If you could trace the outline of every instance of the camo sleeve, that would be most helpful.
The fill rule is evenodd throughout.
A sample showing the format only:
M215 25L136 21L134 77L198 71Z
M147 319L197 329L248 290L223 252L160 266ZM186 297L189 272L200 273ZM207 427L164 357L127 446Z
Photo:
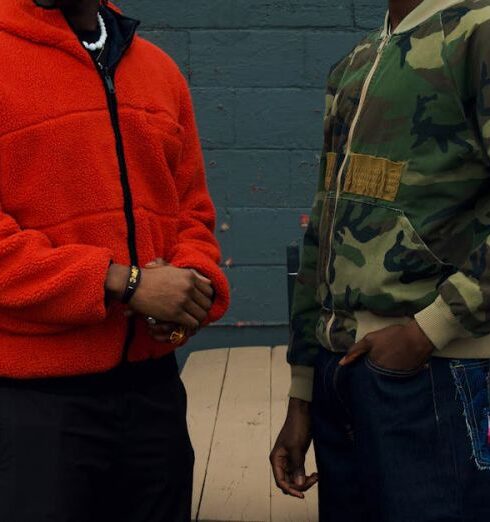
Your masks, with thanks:
M490 236L483 237L457 272L448 278L439 288L439 295L435 302L416 316L417 322L436 347L441 350L453 339L467 337L479 337L490 334ZM482 22L477 21L480 9L471 10L456 23L450 20L445 34L446 59L463 105L469 110L476 129L475 136L480 145L483 160L490 170L490 8L485 6L485 13L481 12ZM481 201L487 208L483 209L483 215L490 216L490 200L488 193Z
M288 361L291 366L291 382L290 397L311 401L313 385L314 362L321 346L316 336L316 329L320 316L321 304L318 298L318 280L317 276L319 251L319 230L325 196L326 157L332 146L332 111L337 90L337 85L344 69L345 59L331 70L327 87L324 135L324 144L321 158L318 184L309 224L304 237L300 268L295 285L292 307L292 315L290 327L290 338L288 354Z
M314 362L320 346L316 336L316 329L320 314L321 306L317 299L317 262L319 250L319 226L325 194L324 189L324 179L326 166L325 153L322 153L319 188L316 194L308 227L304 237L300 269L295 284L290 327L290 338L288 354L288 361L291 366L292 384L290 392L291 397L311 401Z

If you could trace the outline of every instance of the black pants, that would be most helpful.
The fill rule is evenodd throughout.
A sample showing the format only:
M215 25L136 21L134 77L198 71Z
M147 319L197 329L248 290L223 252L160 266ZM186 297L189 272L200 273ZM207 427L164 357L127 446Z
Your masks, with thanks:
M0 522L189 522L191 517L192 477L194 456L186 425L186 394L178 373L175 358L172 354L161 360L132 365L97 376L30 381L25 383L0 380Z

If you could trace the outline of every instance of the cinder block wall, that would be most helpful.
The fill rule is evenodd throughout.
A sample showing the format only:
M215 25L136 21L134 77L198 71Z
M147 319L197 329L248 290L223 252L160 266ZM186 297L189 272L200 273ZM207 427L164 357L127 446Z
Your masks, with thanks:
M367 30L381 25L386 7L386 0L119 0L118 4L129 15L139 18L142 22L141 34L157 44L175 59L188 78L192 88L207 166L209 186L218 209L218 234L233 293L233 306L221 324L201 333L186 350L228 345L283 343L287 341L287 294L285 252L287 244L303 235L302 216L309 213L316 182L321 145L325 79L329 68L351 49Z

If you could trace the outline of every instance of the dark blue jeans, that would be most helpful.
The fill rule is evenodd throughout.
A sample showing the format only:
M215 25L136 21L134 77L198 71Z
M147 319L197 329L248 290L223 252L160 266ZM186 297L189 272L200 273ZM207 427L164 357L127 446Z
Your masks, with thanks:
M391 372L375 366L366 357L350 367L338 367L340 356L324 351L319 356L316 369L313 405L313 430L319 476L320 522L490 522L490 444L488 438L489 408L489 360L455 361L434 358L428 366L417 372Z

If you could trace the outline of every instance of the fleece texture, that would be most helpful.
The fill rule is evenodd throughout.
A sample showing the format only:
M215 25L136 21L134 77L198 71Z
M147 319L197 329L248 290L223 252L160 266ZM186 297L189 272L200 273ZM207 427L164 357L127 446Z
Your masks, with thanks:
M104 283L110 262L130 264L124 203L113 130L103 83L88 53L81 45L59 10L45 10L35 6L32 0L11 0L0 3L0 262L0 375L16 378L77 375L107 371L120 363L128 329L121 304L105 305ZM216 295L207 323L218 320L226 311L229 300L228 282L219 267L220 251L214 235L215 211L207 189L203 160L188 85L173 61L158 48L137 36L116 69L115 82L119 104L119 115L135 217L137 252L141 266L160 256L177 267L193 267L212 280ZM161 357L176 347L153 342L140 319L128 354L131 362Z

